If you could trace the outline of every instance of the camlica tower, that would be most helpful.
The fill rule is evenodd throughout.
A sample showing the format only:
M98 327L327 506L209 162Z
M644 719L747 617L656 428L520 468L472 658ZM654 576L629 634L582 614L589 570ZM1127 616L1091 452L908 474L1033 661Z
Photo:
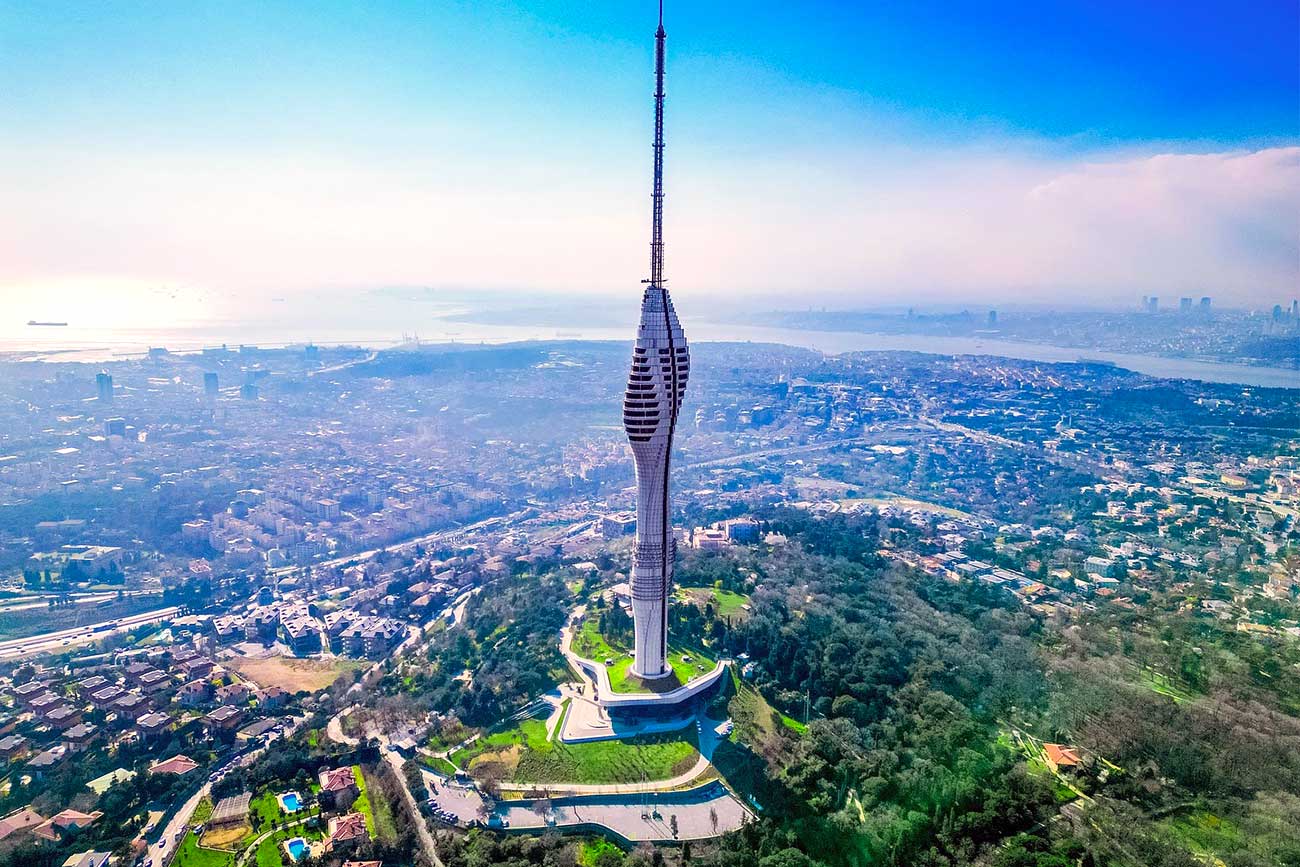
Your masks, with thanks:
M645 679L655 679L672 673L667 664L667 614L676 546L669 517L670 459L675 429L689 373L689 356L687 343L664 281L663 196L665 34L661 3L655 55L655 123L650 277L645 281L639 323L623 405L624 426L634 455L637 484L637 520L636 543L631 583L635 641L632 674Z

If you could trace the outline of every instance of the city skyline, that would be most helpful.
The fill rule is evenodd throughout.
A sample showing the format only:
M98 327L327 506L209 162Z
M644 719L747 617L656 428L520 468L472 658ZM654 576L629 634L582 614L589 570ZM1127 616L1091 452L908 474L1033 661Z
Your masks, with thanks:
M612 294L640 259L645 210L632 155L651 133L636 111L648 51L637 41L639 11L556 3L418 7L397 3L359 10L331 6L308 18L287 7L261 6L230 16L128 4L109 8L10 4L0 19L0 69L15 86L3 110L6 255L0 268L0 290L25 319L50 315L32 304L105 311L126 321L149 315L202 320L265 303L268 296L336 295L388 286L430 286L439 291ZM902 294L925 303L1023 303L1064 294L1098 304L1130 303L1142 295L1213 295L1226 305L1272 307L1296 281L1300 146L1296 120L1295 9L1272 3L1246 13L1221 6L978 11L966 8L902 16L823 2L798 15L777 5L683 9L674 98L681 107L670 220L681 229L674 270L679 297L778 299L793 292L833 306L876 307Z

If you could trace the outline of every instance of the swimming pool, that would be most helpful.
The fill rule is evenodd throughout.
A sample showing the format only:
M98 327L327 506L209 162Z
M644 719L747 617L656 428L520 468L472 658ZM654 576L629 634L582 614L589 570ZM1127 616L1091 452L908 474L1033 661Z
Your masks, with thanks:
M296 837L285 842L285 848L292 861L297 861L307 852L307 844L304 838Z
M303 807L298 793L295 791L283 793L278 796L278 800L282 809L287 813L294 813Z

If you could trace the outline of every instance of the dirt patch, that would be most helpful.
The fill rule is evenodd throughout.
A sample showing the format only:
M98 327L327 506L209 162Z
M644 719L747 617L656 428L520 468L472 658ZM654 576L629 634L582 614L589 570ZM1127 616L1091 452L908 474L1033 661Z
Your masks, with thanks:
M485 752L474 758L470 763L470 769L484 771L490 766L495 766L504 774L508 776L514 772L518 765L522 751L522 745L516 743L499 751Z
M292 693L303 691L315 692L327 688L340 676L346 672L358 670L364 666L365 662L342 659L302 659L286 657L271 657L259 659L237 658L222 661L222 664L262 687L278 686Z
M207 831L203 835L200 842L203 847L230 850L236 849L239 842L252 831L249 825L239 825L238 826L224 827Z

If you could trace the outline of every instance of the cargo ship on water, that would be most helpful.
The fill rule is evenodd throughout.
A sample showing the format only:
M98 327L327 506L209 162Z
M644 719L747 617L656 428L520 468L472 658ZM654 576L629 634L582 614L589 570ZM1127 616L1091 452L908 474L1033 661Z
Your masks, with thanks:
M40 321L34 320L29 320L27 324L28 326L49 327L67 327L68 323L66 322Z

